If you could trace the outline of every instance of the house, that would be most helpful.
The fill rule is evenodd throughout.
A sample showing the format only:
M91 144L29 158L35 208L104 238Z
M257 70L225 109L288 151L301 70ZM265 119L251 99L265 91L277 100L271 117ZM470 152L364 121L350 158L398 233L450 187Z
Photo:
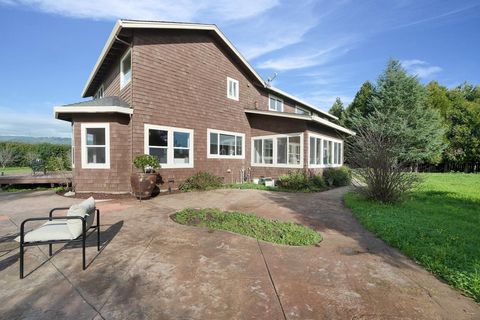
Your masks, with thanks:
M162 166L160 173L164 181L173 181L175 188L186 178L199 171L206 171L224 178L226 182L237 182L243 179L265 176L276 177L293 169L317 169L343 165L343 136L355 134L350 130L334 123L336 117L266 83L225 36L215 25L131 20L119 20L115 25L83 89L82 97L94 97L89 101L54 107L55 118L72 122L72 158L74 182L77 192L101 192L122 193L130 191L130 176L133 170L132 159L138 154L150 154L158 157Z

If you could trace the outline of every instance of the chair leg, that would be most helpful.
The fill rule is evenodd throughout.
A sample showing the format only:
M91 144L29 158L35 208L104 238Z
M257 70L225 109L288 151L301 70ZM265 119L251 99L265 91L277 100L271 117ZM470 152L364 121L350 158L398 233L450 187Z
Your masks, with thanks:
M97 251L100 251L100 212L98 208L97 211Z
M52 254L52 244L49 244L49 255L51 258Z
M23 279L24 277L24 248L23 243L20 243L20 279Z
M85 249L86 245L85 232L82 237L82 262L83 268L81 269L85 270L86 268L86 262Z

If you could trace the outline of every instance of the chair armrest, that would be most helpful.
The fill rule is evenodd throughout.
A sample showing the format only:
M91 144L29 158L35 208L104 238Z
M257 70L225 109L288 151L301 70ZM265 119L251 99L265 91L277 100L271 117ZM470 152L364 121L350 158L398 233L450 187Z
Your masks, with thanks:
M49 213L49 217L52 217L52 215L54 211L63 210L67 210L71 207L59 207L51 209Z
M82 232L85 233L86 229L86 220L84 217L80 216L71 216L57 217L53 217L49 216L51 217L37 217L25 219L21 224L20 229L20 243L23 244L24 242L24 231L25 225L27 222L36 221L42 221L61 220L72 220L76 219L82 221Z

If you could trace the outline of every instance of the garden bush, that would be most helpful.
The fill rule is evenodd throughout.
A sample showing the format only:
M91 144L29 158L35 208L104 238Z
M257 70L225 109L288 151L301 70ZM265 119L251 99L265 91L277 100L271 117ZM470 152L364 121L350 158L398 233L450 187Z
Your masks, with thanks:
M282 189L290 191L311 192L320 191L326 188L326 184L325 180L322 176L316 175L311 175L304 171L300 170L296 170L284 175L279 176L277 183L278 187Z
M328 168L324 170L323 175L323 176L325 180L329 186L345 186L350 185L352 177L352 173L350 169L345 166L341 166L343 167L335 168Z
M219 188L223 186L223 178L211 174L207 172L200 171L191 176L184 181L179 187L180 190L184 192L193 191L199 191L210 190Z
M9 142L0 142L0 149L7 148L12 149L15 155L15 160L8 166L23 167L30 167L32 163L32 160L41 159L45 163L47 163L48 159L54 157L61 157L65 162L65 167L70 167L70 160L69 158L71 147L70 145L46 143L34 144L18 142Z

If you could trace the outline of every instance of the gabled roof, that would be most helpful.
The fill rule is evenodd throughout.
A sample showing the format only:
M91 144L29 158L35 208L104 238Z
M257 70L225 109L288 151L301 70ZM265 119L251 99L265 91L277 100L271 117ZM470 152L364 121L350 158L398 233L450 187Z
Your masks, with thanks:
M115 25L92 71L82 92L82 97L92 96L94 94L93 89L94 83L98 73L111 50L113 50L115 45L125 45L125 41L119 38L121 34L122 30L131 29L166 29L189 30L201 30L210 32L214 35L230 50L243 66L262 87L275 93L292 100L300 105L333 119L338 119L338 118L296 97L278 89L267 85L261 77L228 39L219 29L216 25L212 24L185 23L175 22L151 21L137 20L118 20Z

